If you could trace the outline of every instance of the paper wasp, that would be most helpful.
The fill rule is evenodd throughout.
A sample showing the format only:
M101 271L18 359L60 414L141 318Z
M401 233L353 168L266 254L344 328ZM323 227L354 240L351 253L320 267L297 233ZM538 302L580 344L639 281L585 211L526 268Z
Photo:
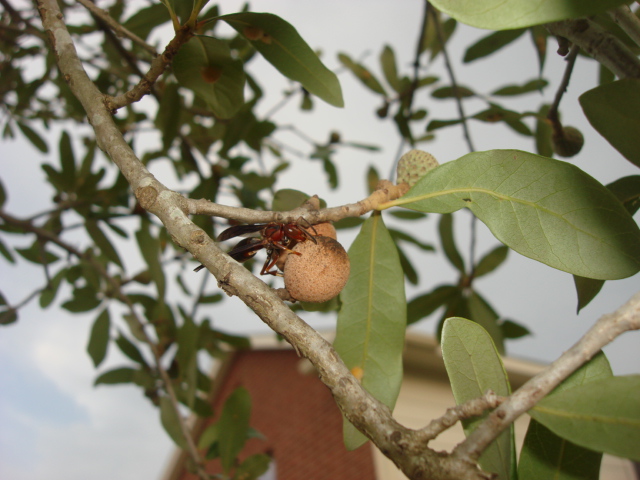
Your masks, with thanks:
M285 252L299 254L292 251L294 246L309 239L316 243L315 230L309 223L309 227L315 234L309 233L308 228L294 223L279 223L273 222L265 224L238 225L229 227L218 236L217 241L221 242L236 237L259 232L260 237L253 237L245 238L233 247L228 253L233 259L241 263L250 259L260 250L265 248L267 252L267 258L259 274L281 276L276 266L277 262ZM200 270L199 266L196 271Z

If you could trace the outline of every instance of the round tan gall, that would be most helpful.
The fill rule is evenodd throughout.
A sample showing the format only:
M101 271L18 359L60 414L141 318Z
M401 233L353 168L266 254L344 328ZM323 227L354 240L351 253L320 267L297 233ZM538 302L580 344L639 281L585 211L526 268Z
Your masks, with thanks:
M350 264L348 255L342 245L332 238L321 236L316 236L317 244L310 240L297 244L292 251L301 255L290 254L284 266L284 279L285 287L291 296L299 301L318 303L327 301L338 295L347 282L350 271Z

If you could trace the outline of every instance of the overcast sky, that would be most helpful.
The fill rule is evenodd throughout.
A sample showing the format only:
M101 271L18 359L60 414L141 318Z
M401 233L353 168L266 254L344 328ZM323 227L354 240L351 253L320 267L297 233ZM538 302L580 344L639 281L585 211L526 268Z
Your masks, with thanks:
M0 329L0 478L18 480L109 480L158 479L173 448L159 424L158 413L135 387L91 387L96 375L85 349L93 315L70 315L56 307L41 312L34 304L22 309L19 323ZM507 264L475 285L501 315L528 325L535 335L506 345L512 355L545 362L552 360L569 347L600 315L614 310L638 290L638 277L606 284L600 296L577 317L572 277L511 252ZM422 1L339 1L311 2L262 0L251 2L252 10L276 13L294 25L313 48L322 48L322 58L331 69L339 68L336 53L342 50L378 70L378 55L386 43L395 48L401 72L409 73L422 13ZM301 158L279 179L278 188L294 188L321 195L332 206L359 200L366 195L364 173L372 164L386 177L400 142L393 123L372 116L380 101L361 87L347 71L339 74L347 107L338 110L316 100L313 114L299 114L296 101L284 107L276 121L296 125L319 142L325 141L330 130L340 131L344 140L378 145L383 149L378 153L343 148L336 157L344 186L338 193L328 190L319 164ZM499 56L460 66L465 46L486 33L461 26L449 50L456 63L458 81L486 93L502 85L525 82L536 77L537 65L527 35ZM566 124L577 126L586 136L585 149L572 161L604 183L639 172L593 132L580 111L576 96L593 85L597 74L595 63L580 58L562 109ZM52 190L42 185L41 154L22 141L0 143L1 176L9 193L8 211L22 216L44 210L49 203ZM17 268L1 264L0 290L15 303L44 281L39 268L21 262ZM533 151L533 141L500 126L471 123L471 132L477 149L516 148ZM232 333L265 333L267 328L236 299L227 300L223 310L212 312L216 325ZM419 290L407 288L409 299L444 282L456 282L456 273L436 253L417 256L422 280ZM637 373L640 369L637 346L640 335L632 332L617 340L607 353L617 374ZM459 127L440 131L435 142L421 145L443 163L468 153ZM252 72L272 96L261 103L260 112L268 112L279 100L279 93L289 85L265 62L258 58L251 65ZM550 43L545 76L553 82L543 97L550 103L565 63L553 53L555 46ZM432 118L455 118L453 102L436 102L421 92L414 101L428 109ZM401 224L425 241L439 248L434 219L418 225ZM455 216L460 250L467 254L469 214L462 211ZM499 244L480 223L478 247L480 255ZM304 316L316 327L326 329L334 325L334 317ZM173 184L168 170L161 163L152 167L161 182ZM277 138L302 150L309 149L293 135L284 133ZM537 108L541 99L534 93L514 108ZM123 363L122 357L112 348L103 370ZM433 317L416 325L415 330L430 333L436 325ZM222 13L232 13L243 4L237 1L226 1ZM51 137L49 159L57 159L57 134ZM428 72L446 79L440 60ZM466 106L469 112L479 111L485 104L473 101ZM342 242L348 247L353 235L345 235ZM24 239L11 239L17 245L26 246Z

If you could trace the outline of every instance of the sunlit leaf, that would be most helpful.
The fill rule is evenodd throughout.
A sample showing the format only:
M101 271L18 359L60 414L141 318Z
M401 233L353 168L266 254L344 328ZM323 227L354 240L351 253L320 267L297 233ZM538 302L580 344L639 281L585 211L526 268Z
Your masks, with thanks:
M180 48L173 61L172 66L174 74L181 85L194 91L197 96L203 100L216 115L222 118L229 118L234 116L244 104L244 92L245 76L242 61L231 57L229 46L224 42L213 37L195 36Z
M590 176L571 164L516 150L494 150L469 154L457 160L446 163L429 172L401 199L384 204L384 208L392 206L400 206L424 212L447 213L466 207L488 226L497 239L519 253L558 269L589 278L610 279L624 278L634 274L640 269L640 230L623 206L607 189Z
M337 76L331 71L325 67L316 54L306 43L291 24L275 15L267 13L243 12L218 17L227 23L251 42L258 52L285 76L302 84L305 89L330 104L339 107L344 105L341 89Z
M490 337L484 329L476 323L462 318L450 318L444 324L442 336L442 350L444 362L450 381L456 403L460 404L483 395L490 389L498 395L506 396L510 395L510 387L505 369ZM484 452L480 458L479 463L485 471L495 473L503 480L514 478L516 465L515 460L515 444L513 435L513 424L507 429ZM463 422L465 434L472 432L483 420L484 416L480 418Z
M94 322L91 331L87 347L87 351L93 362L95 368L97 368L103 361L106 355L110 338L109 334L110 328L110 318L108 309L105 308L98 316Z
M578 99L587 118L591 124L606 140L632 163L640 168L640 139L637 133L640 129L640 79L627 78L599 86L582 94Z
M434 0L433 4L437 9L459 21L475 27L493 30L502 30L520 28L573 18L590 16L610 9L622 4L625 0L581 0L554 2L543 0L512 0L506 3L502 0Z
M340 356L350 369L357 368L363 372L361 383L371 394L391 408L395 405L402 378L402 354L406 321L406 304L404 288L404 277L397 249L383 222L381 215L373 215L364 223L360 232L349 250L351 269L349 281L340 295L342 306L338 316L337 330L334 345ZM345 443L348 449L355 449L367 439L345 420Z

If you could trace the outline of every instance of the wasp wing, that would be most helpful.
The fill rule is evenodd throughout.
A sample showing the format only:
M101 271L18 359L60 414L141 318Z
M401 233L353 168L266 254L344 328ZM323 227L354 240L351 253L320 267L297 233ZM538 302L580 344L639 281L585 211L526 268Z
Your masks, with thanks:
M220 242L239 236L245 235L261 231L265 226L265 224L251 224L249 225L237 225L229 227L219 234L216 241Z

